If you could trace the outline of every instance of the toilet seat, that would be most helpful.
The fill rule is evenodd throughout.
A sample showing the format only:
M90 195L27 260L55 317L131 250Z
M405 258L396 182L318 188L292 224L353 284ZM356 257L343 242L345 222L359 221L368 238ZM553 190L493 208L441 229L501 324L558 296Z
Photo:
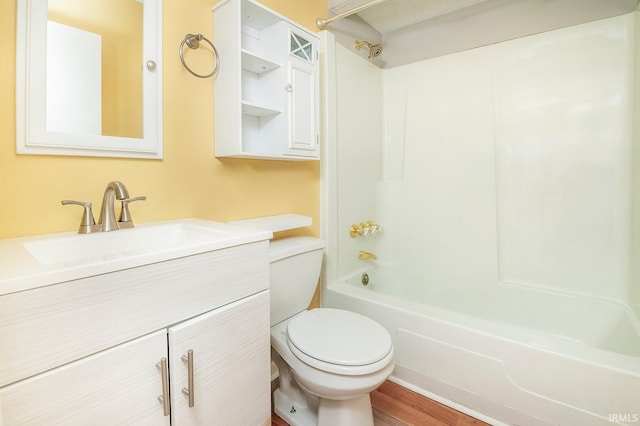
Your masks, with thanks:
M287 324L288 346L297 358L309 365L320 370L332 373L347 375L362 375L376 372L388 365L393 359L392 340L386 329L376 322L365 316L352 312L338 309L318 308L298 314Z

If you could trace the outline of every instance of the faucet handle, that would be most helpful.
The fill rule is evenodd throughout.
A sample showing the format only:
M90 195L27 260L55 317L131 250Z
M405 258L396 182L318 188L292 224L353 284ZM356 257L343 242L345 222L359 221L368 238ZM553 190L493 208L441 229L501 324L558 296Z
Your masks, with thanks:
M61 203L63 205L70 205L70 204L83 206L84 210L80 225L78 231L79 234L85 234L93 232L96 230L95 226L95 222L92 211L92 203L72 200L62 200Z
M132 221L130 212L128 207L129 203L137 201L142 201L146 200L147 196L138 196L138 197L123 199L125 200L121 200L122 206L120 216L118 222L119 228L133 228L134 226Z

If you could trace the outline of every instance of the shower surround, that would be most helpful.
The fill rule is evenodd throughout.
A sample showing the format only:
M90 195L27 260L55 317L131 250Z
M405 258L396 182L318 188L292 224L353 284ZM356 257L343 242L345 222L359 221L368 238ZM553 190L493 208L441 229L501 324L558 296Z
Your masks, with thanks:
M632 424L640 419L640 322L640 155L633 129L638 128L635 106L639 86L635 61L640 47L636 35L640 28L637 12L388 69L381 70L334 42L331 34L324 34L326 138L323 171L324 236L328 245L322 304L360 311L382 322L395 337L397 358L396 381L488 420L528 424ZM349 225L370 219L384 225L384 232L368 237L350 238ZM359 249L377 254L378 261L358 260ZM359 277L366 271L371 283L364 288Z

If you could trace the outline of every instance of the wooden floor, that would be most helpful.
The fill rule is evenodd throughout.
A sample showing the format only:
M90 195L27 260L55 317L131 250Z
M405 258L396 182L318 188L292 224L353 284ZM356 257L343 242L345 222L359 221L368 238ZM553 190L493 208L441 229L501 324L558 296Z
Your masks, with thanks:
M391 382L387 381L378 389L371 394L375 426L406 426L410 425L423 426L479 426L488 424L466 415ZM272 426L287 426L286 422L272 413Z

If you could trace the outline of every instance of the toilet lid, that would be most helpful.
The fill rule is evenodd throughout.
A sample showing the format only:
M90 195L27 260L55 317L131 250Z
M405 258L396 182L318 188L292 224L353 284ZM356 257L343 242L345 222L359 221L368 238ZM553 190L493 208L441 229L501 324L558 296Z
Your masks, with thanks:
M292 319L288 324L287 331L290 348L292 344L298 352L322 363L327 363L340 366L364 366L374 364L388 357L383 364L388 364L392 358L392 343L390 335L384 327L367 317L353 312L343 310L326 308L318 308L306 312ZM322 368L316 361L313 366ZM324 368L327 372L333 369Z

